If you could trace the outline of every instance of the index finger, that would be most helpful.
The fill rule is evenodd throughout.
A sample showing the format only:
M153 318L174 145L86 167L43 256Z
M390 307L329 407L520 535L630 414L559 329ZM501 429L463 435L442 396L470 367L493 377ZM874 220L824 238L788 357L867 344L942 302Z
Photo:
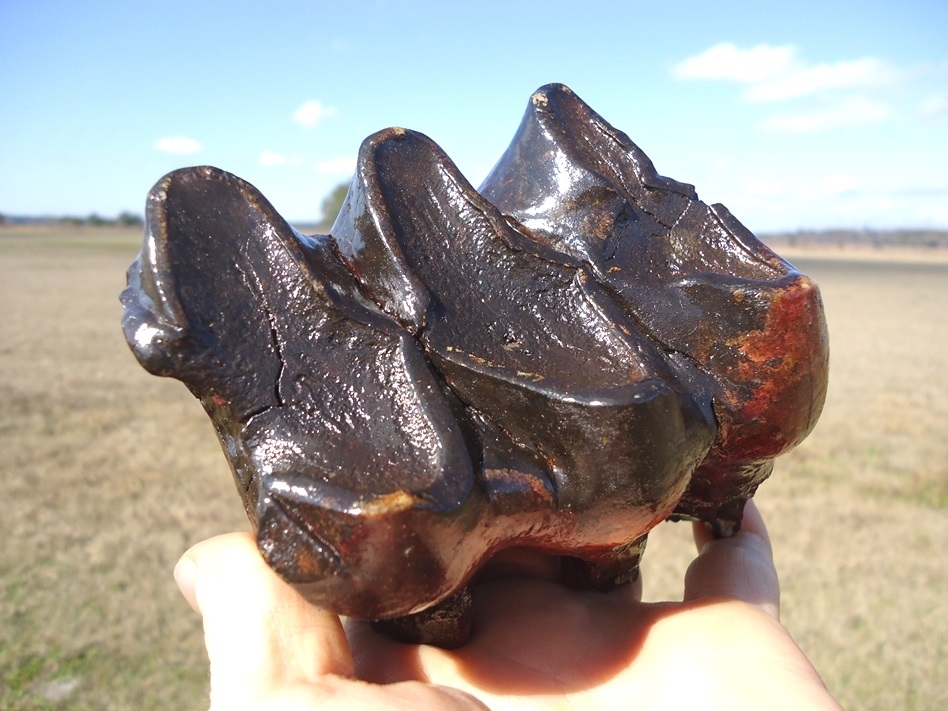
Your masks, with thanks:
M764 542L772 554L772 547L768 531L760 511L752 497L745 505L739 533L743 532L755 535ZM700 523L694 523L693 528L693 534L699 554L704 546L712 541L717 540L708 527Z
M703 524L694 524L694 536L699 553L686 572L684 601L692 601L706 599L729 599L743 601L758 606L775 619L779 619L779 604L780 594L778 578L774 563L772 546L762 516L752 499L745 506L741 529L734 537L716 540Z

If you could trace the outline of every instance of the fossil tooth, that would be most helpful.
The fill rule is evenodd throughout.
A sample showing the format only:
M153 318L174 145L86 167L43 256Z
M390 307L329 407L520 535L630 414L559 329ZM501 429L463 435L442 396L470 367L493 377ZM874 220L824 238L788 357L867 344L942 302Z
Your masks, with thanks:
M524 547L562 557L563 583L602 590L634 578L649 530L668 517L702 519L721 536L736 531L744 504L771 470L774 458L804 439L817 420L826 392L828 348L820 294L812 282L754 238L723 206L701 203L692 186L659 176L646 155L564 86L551 84L534 94L516 136L478 193L431 138L405 129L386 129L364 140L347 197L329 235L303 236L290 227L252 185L217 168L197 167L171 172L149 192L143 250L128 272L123 326L130 348L147 371L179 379L199 398L213 422L266 561L313 602L342 614L378 621L378 628L406 640L457 647L471 635L471 581L492 556L508 547Z
M347 612L379 616L411 612L423 600L448 594L431 574L398 577L399 593L386 596L372 589L373 568L386 568L413 542L415 563L425 549L435 558L451 559L458 544L439 522L454 514L453 530L463 534L474 481L471 456L449 399L416 341L395 323L344 295L345 289L314 269L320 247L298 236L251 185L221 170L201 167L172 172L158 184L149 197L148 248L129 272L129 287L123 294L126 333L134 351L154 372L183 380L211 415L269 562L286 577L308 588L310 596ZM147 281L163 285L160 305L140 286Z
M814 426L825 398L829 340L817 286L753 236L723 206L701 203L691 186L658 175L651 161L625 134L614 128L564 85L548 85L534 93L515 138L480 189L484 197L525 228L538 241L583 261L627 313L670 354L681 355L709 378L683 373L696 397L710 396L719 427L711 452L695 473L694 482L677 509L679 514L704 520L720 531L732 530L740 519L743 503L770 472L774 458L799 443Z
M363 245L347 262L383 308L400 315L393 305L407 302L388 285L410 283L409 278L389 279L398 266L412 276L426 308L409 325L420 337L433 363L463 402L494 421L517 441L534 450L549 463L559 506L581 509L610 497L620 498L629 508L651 505L661 510L706 451L714 433L709 413L702 412L679 383L661 351L639 333L580 264L533 243L508 224L498 210L477 193L433 140L413 131L390 129L366 139L360 154L358 184L368 174L373 180L349 189L372 207L371 231L337 220L348 240Z

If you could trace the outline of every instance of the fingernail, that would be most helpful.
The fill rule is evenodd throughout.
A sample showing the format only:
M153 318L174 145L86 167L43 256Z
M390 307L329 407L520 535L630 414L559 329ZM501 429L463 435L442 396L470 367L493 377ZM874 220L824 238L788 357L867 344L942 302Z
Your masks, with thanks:
M193 559L186 555L180 558L174 569L174 578L182 594L191 606L193 608L198 611L194 590L195 586L196 571L197 567Z

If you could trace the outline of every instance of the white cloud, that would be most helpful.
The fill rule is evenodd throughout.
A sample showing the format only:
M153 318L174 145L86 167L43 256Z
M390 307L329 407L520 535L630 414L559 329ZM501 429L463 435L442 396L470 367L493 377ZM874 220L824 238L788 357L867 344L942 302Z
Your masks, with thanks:
M852 192L859 187L858 181L850 175L842 174L832 174L824 177L816 182L816 188L818 192L824 195L837 196Z
M350 174L354 173L356 165L356 158L349 156L341 156L325 161L317 162L314 167L317 172L323 174Z
M767 131L798 133L813 132L834 128L863 125L885 121L894 115L893 109L885 104L857 97L841 101L822 109L795 113L785 113L772 115L762 122L761 127Z
M673 71L675 78L728 81L746 85L743 96L747 100L755 102L770 102L802 97L827 90L861 89L895 83L899 74L888 62L871 57L827 63L813 64L800 59L796 47L791 45L777 46L761 44L749 49L742 49L730 43L720 43L678 64Z
M304 128L312 129L316 127L319 122L326 118L334 116L337 113L335 108L324 106L321 102L314 100L308 100L299 107L293 115L293 119Z
M287 162L287 158L282 154L268 150L264 150L259 155L259 163L266 166L285 165Z
M330 39L329 48L333 53L340 54L344 54L348 52L350 48L349 42L343 38L338 37Z
M161 138L155 142L154 148L159 151L175 154L193 154L198 153L204 148L197 140L180 136L174 137L165 137Z
M793 64L796 50L793 46L773 46L761 44L747 50L741 49L728 42L724 42L713 46L700 54L686 59L677 65L673 71L675 77L682 79L703 79L736 81L742 83L753 83L762 81L786 70Z
M767 117L760 125L766 131L802 133L882 122L894 117L894 110L887 104L872 98L872 89L895 83L901 74L889 62L873 57L814 64L801 59L794 45L775 46L764 43L746 50L729 43L720 43L697 55L687 58L674 68L674 75L680 79L696 79L726 81L744 85L743 99L758 103L785 101L818 95L823 104L806 110L780 112ZM919 108L922 114L939 110L935 102Z
M919 110L921 116L927 118L931 118L939 115L945 112L948 107L948 97L941 95L931 95L922 101Z
M743 190L745 194L754 197L775 197L781 195L784 191L784 187L776 181L765 177L756 177L742 184Z
M855 60L809 66L803 65L793 66L771 79L752 85L744 94L748 100L761 102L782 100L804 96L827 89L840 89L861 88L891 83L895 78L896 72L883 61L873 58L863 58Z

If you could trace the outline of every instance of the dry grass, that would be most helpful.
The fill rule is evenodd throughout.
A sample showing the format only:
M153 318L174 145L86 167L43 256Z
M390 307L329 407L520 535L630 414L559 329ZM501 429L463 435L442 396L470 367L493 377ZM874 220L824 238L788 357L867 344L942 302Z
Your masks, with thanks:
M206 669L198 619L179 597L171 577L172 564L188 545L212 534L247 526L224 460L203 411L180 384L149 377L130 356L118 326L124 270L138 249L138 235L107 229L30 233L0 230L0 472L3 506L0 518L0 709L197 709L206 707ZM784 621L848 709L948 708L943 669L948 668L948 569L941 546L948 537L948 325L948 265L798 259L799 265L822 284L832 335L832 384L823 419L811 439L782 461L758 497L774 538L784 589ZM679 596L681 575L692 555L687 526L665 524L654 533L645 565L646 594L651 599Z
M180 553L194 541L232 527L248 527L208 421L199 406L178 383L147 377L131 356L118 327L121 310L117 296L124 283L124 270L137 251L137 234L78 230L56 235L0 235L0 435L4 544L0 552L0 708L58 708L42 698L55 695L54 682L75 679L79 684L61 707L99 709L202 708L206 683L199 622L179 598L169 572Z
M830 390L823 415L813 435L777 464L774 477L762 486L757 498L772 533L783 590L783 621L823 675L824 679L847 709L931 709L948 707L944 670L948 665L948 567L942 546L948 538L948 324L948 261L841 259L821 259L794 258L794 262L821 285L831 334ZM679 584L673 579L692 554L685 530L663 525L653 534L646 560L646 595L657 598L675 594Z

